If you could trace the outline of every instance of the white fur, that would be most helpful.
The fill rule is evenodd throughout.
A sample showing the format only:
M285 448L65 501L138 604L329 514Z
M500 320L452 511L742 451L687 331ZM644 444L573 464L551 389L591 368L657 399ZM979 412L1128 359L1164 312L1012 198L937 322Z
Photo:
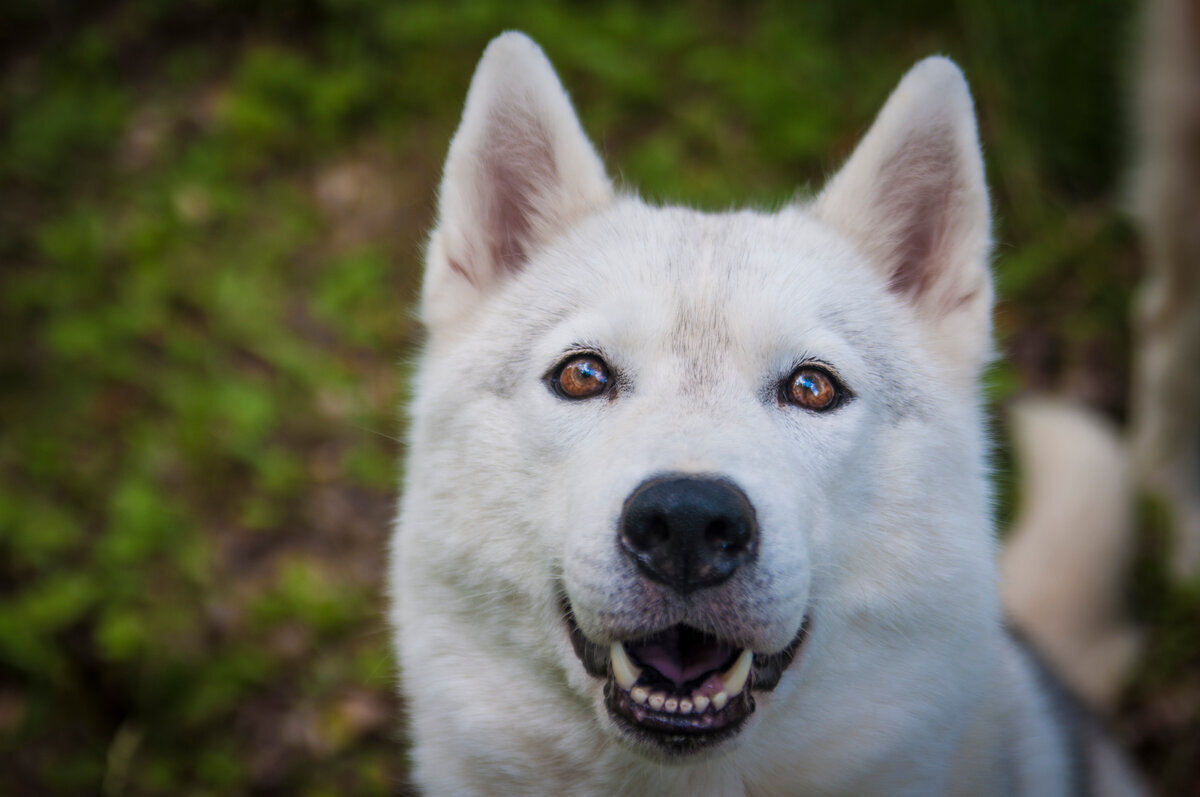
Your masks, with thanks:
M1028 667L1002 630L977 377L990 349L989 219L970 97L960 72L946 59L924 60L908 74L855 155L815 203L778 212L708 214L615 196L546 58L527 37L509 32L492 42L479 65L446 168L421 307L430 335L417 373L405 491L392 560L394 617L418 783L430 794L766 795L785 794L1064 794L1064 756ZM601 681L588 675L573 652L559 607L565 593L586 636L599 644L680 622L735 633L756 652L777 652L793 638L806 612L813 617L810 637L775 691L756 694L757 709L742 732L714 754L665 764L625 741L604 710ZM759 557L725 584L682 598L640 576L614 542L624 498L646 478L666 472L718 474L740 485L754 505L761 529ZM798 362L812 357L836 369L856 398L834 412L818 415L774 401L773 387ZM543 379L567 351L598 350L626 381L613 400L563 401ZM497 156L528 169L535 179L496 175Z
M1120 600L1125 569L1132 558L1133 494L1128 453L1114 428L1101 417L1065 400L1025 399L1013 407L1014 448L1020 454L1022 507L1003 553L1004 603L1008 613L1080 695L1095 706L1111 708L1141 647L1141 634L1129 623Z

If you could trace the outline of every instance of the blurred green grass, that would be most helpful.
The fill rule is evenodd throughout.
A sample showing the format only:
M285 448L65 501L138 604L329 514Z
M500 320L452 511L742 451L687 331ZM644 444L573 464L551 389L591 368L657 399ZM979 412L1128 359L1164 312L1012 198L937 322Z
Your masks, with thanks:
M0 12L0 419L0 762L6 794L371 794L403 791L405 763L384 613L382 558L394 499L406 355L419 335L409 313L441 163L477 56L496 32L519 27L538 39L557 66L614 176L652 198L717 209L739 204L777 205L820 182L845 157L905 68L928 53L947 53L964 67L976 96L997 214L998 333L1010 357L994 366L989 394L998 406L1023 388L1066 390L1123 420L1129 391L1129 308L1139 269L1135 235L1117 209L1126 150L1122 99L1135 11L1130 2L871 2L804 4L474 2L146 0L73 5L14 0ZM1135 596L1152 629L1151 662L1133 687L1117 724L1165 794L1200 789L1199 624L1196 596L1162 578L1163 536L1151 510ZM1003 517L1012 511L1011 480L1002 479ZM1165 709L1190 699L1191 711Z

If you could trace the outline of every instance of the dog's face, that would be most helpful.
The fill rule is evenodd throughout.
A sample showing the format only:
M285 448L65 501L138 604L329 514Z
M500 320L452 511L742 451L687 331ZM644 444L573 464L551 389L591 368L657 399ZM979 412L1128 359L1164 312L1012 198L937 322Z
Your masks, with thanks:
M460 586L466 597L443 606L447 615L475 613L489 649L523 660L506 671L535 677L516 689L568 694L590 706L596 724L652 759L680 760L733 746L784 697L804 701L830 731L840 724L827 716L837 696L884 678L897 690L930 686L919 662L944 639L969 639L962 626L992 617L990 542L977 516L983 496L974 383L988 348L987 205L968 94L957 70L946 61L925 61L903 82L854 157L813 204L768 215L747 212L713 215L616 198L545 57L524 37L508 33L491 45L476 74L442 185L439 223L431 240L423 308L431 336L418 381L398 581L430 579ZM888 649L888 674L855 658L865 643ZM959 605L945 602L947 582L959 590ZM413 641L434 651L454 641Z
M810 220L798 215L707 217L683 210L652 211L631 203L581 224L577 239L537 260L545 275L514 305L546 319L524 367L529 394L513 404L545 470L547 516L538 522L561 570L564 614L581 664L602 681L604 710L618 728L647 746L667 753L690 753L736 735L755 708L754 693L772 689L801 648L815 613L814 584L845 564L838 544L858 543L866 512L882 498L879 487L861 476L861 464L877 460L872 446L880 425L920 410L913 387L929 379L922 366L854 319L868 317L894 335L902 334L895 302L873 274L859 268L858 279L829 278L828 261L850 260L839 241ZM563 260L586 262L570 280L554 272ZM531 309L553 284L561 305Z

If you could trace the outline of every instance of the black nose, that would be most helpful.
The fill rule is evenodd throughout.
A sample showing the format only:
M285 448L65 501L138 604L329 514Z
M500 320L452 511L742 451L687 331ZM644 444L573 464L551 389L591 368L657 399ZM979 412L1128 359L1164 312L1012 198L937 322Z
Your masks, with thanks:
M645 482L634 491L626 501L620 523L620 543L645 575L684 594L700 588L714 586L726 580L743 564L753 559L757 551L757 525L753 506L742 491L728 482L713 478L693 477L665 477Z

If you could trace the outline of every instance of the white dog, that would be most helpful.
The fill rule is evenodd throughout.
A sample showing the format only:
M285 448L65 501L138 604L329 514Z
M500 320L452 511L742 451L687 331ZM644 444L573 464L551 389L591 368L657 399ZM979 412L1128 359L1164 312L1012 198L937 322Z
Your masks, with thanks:
M421 305L429 335L416 378L405 490L393 556L394 617L414 748L415 779L428 794L670 795L900 794L1055 795L1132 787L1102 739L1002 624L978 379L990 353L989 203L970 96L960 71L943 57L924 60L904 78L853 156L813 202L779 211L708 214L616 194L543 52L521 34L508 33L490 44L475 74L445 169Z

